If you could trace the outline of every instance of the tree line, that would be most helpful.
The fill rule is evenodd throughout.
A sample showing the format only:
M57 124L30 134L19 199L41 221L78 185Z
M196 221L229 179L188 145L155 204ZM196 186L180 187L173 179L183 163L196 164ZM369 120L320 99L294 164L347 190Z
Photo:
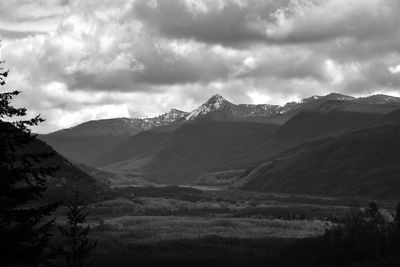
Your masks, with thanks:
M58 202L47 204L40 204L47 187L47 178L53 174L59 168L40 164L55 155L50 152L33 152L26 148L36 141L36 135L32 134L30 128L44 121L40 115L27 119L27 109L15 107L11 103L14 97L19 95L20 91L12 91L8 92L0 92L0 256L1 266L66 266L81 267L86 266L89 254L97 245L89 240L88 235L90 230L89 226L82 226L86 220L85 204L78 194L66 203ZM59 230L64 239L62 247L54 247L50 240L55 230L56 223L53 213L63 203L67 208L67 222L63 225L58 225ZM4 61L0 61L0 87L5 86L9 71L2 68Z

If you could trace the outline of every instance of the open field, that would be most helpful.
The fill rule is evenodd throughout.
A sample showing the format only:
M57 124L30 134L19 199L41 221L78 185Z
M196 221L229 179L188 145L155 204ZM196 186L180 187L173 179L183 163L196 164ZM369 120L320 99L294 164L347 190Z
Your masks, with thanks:
M204 217L159 216L124 216L105 220L104 222L93 229L94 235L101 239L106 237L111 238L117 238L127 243L148 243L168 240L191 239L203 238L209 236L218 236L226 238L267 238L271 237L288 238L300 238L321 235L331 224L327 222L319 221L294 220L268 219L244 218Z
M264 262L266 258L273 259L267 252L271 253L284 243L309 237L321 236L333 223L312 218L317 216L311 212L313 205L279 203L275 201L263 200L257 202L223 199L214 200L215 195L208 196L209 192L205 192L203 198L199 199L187 197L191 200L183 200L181 195L177 194L178 199L167 197L163 191L162 196L155 194L151 197L135 197L131 199L120 198L93 204L89 208L90 212L89 223L93 225L91 237L99 242L95 255L94 266L131 266L135 264L139 266L243 266L247 263L259 264ZM345 209L341 207L336 209L344 213Z
M263 266L268 263L273 266L280 266L288 250L295 250L295 252L315 246L315 250L321 249L317 243L327 230L341 223L354 207L367 205L367 200L360 198L349 199L337 198L325 198L314 196L262 193L230 189L216 190L200 190L196 188L171 186L172 187L130 187L116 189L118 197L89 204L87 209L90 214L87 223L91 225L91 238L98 241L98 245L94 255L94 266L131 266L135 264L139 266L244 266L248 263L254 266ZM383 201L379 204L393 212L393 203ZM58 221L63 223L65 210L62 208L58 210ZM306 260L304 264L298 266L306 266L310 263Z

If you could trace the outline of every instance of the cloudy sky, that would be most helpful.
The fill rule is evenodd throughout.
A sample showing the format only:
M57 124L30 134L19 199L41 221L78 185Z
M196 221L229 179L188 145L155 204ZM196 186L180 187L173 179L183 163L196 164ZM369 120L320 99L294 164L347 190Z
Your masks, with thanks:
M188 111L200 104L213 94L219 93L234 103L262 103L281 104L312 95L320 95L335 92L359 96L375 93L382 93L400 96L400 0L394 0L203 0L1 0L0 5L0 35L2 39L1 56L10 72L7 88L23 90L14 104L26 106L33 115L39 113L48 120L36 131L43 133L67 127L92 119L128 116L137 117L158 115L173 107Z

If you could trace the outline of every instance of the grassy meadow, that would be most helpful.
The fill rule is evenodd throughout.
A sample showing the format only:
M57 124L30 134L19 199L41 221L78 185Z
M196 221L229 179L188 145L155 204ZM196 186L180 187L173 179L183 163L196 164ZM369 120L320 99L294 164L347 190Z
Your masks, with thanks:
M159 266L187 264L194 266L209 266L210 262L219 266L246 266L246 262L256 266L269 262L274 267L274 257L283 253L281 247L288 249L294 244L301 242L313 242L314 238L322 237L327 230L341 223L342 219L356 206L367 204L366 200L356 199L321 198L314 196L307 196L261 193L229 189L221 190L200 190L193 188L171 186L169 187L131 187L116 189L115 194L101 201L89 204L87 210L89 214L87 222L91 227L91 238L97 241L97 248L93 256L93 266L131 266L135 263L140 266ZM62 207L58 212L58 221L63 222L65 211ZM381 202L381 206L391 209L395 203ZM283 259L280 255L278 263Z

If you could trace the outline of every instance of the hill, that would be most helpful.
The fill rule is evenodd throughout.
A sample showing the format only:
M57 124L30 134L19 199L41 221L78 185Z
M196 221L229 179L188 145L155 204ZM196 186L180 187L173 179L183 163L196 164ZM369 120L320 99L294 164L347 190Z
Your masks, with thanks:
M138 175L128 173L124 173L118 172L120 173L111 172L91 167L84 164L76 164L74 165L92 177L94 177L98 181L112 188L114 187L130 185L129 186L135 185L142 186L149 185L153 185L148 181Z
M89 121L70 128L58 131L45 135L40 135L39 138L52 146L58 152L69 159L74 162L83 163L91 166L95 166L100 157L130 138L132 136L142 131L161 126L167 125L185 116L188 113L175 109L171 109L170 111L153 118L133 118L119 118L99 120Z
M280 154L268 162L264 163L252 171L241 183L243 189L280 192L291 192L308 194L339 195L366 195L380 197L391 197L400 195L400 124L373 127L339 136L326 138L303 144Z
M133 136L102 156L96 164L109 171L129 173L145 177L164 183L191 183L194 179L192 175L202 175L210 172L243 169L256 165L267 160L278 153L304 142L321 138L343 134L371 126L381 119L384 114L394 109L397 104L393 99L386 103L359 103L357 98L336 94L331 94L326 96L316 96L305 99L298 103L287 104L279 110L279 106L271 106L268 112L259 105L236 105L228 101L219 95L214 95L203 104L177 123L161 127L157 127ZM232 151L231 144L220 147L209 147L205 150L192 144L194 152L190 149L182 150L180 146L188 146L196 140L201 140L198 144L207 144L207 137L210 143L215 141L203 131L212 127L217 127L218 123L229 123L241 129L240 123L273 125L267 122L274 122L276 133L254 139L258 141L249 145L244 145L239 149ZM188 139L183 139L179 132L187 132L191 124L197 125L199 123L209 126L191 131ZM205 163L213 155L218 155L218 159L213 159L213 163ZM258 113L253 112L250 116L250 110L258 107ZM228 138L235 130L225 133ZM243 141L237 137L238 146ZM286 120L280 128L278 124ZM176 179L167 178L176 175Z
M23 147L16 151L16 153L24 153L37 154L45 153L51 155L50 157L37 163L38 166L49 167L53 168L54 167L59 169L55 173L48 177L48 189L45 195L47 199L55 199L60 200L71 195L74 190L78 190L84 193L85 198L91 200L98 198L103 193L108 190L108 186L95 179L83 171L72 164L67 160L56 152L47 144L40 140L36 139L27 146ZM0 122L0 134L3 138L7 138L12 131L18 131L15 127L8 123ZM8 134L1 134L6 131Z
M100 156L98 158L94 163L95 166L105 166L137 157L143 157L149 154L154 153L169 136L172 132L178 128L183 124L183 120L178 119L178 120L170 123L170 124L153 128L149 130L143 131L122 141L117 145L112 148L108 151Z
M254 148L247 151L241 155L237 155L221 164L220 169L246 168L250 166L255 166L267 160L278 153L305 142L331 136L335 136L369 127L374 125L382 119L383 115L379 114L342 111L322 111L318 109L309 109L300 112L295 115L279 128L269 139L264 141Z
M249 150L270 137L276 130L278 126L271 124L265 124L249 122L221 121L205 118L190 123L186 123L171 134L149 161L140 168L150 177L161 183L188 184L194 181L198 175L212 170L219 166L222 161Z
M206 172L239 169L245 169L265 161L276 154L307 141L344 134L370 126L382 119L384 115L400 107L400 98L381 95L359 98L333 93L325 96L313 96L297 102L290 102L283 106L263 104L258 105L248 104L234 104L217 94L213 96L193 111L188 113L173 109L169 112L153 118L131 119L121 118L88 122L77 126L41 137L63 155L75 162L83 163L117 173L128 173L140 178L144 175L166 183L175 179L160 179L161 173L165 172L168 177L181 173L181 177L202 174ZM264 133L254 134L256 142L243 141L235 129L231 129L239 144L228 143L224 146L206 147L209 143L213 144L210 127L216 127L215 132L222 132L218 123L229 125L226 130L237 127L245 133L242 122L251 125L265 125L276 130L275 134L267 134L259 138ZM197 139L207 148L207 152L201 147L191 145L196 151L187 148L183 151L180 146L188 146ZM218 137L222 144L231 138L228 131ZM213 162L205 163L210 155L219 155ZM191 127L202 124L209 125L190 132ZM171 157L170 162L164 158L173 150L177 150ZM179 133L187 131L189 138L185 139ZM176 170L168 169L164 164L169 165ZM239 145L241 149L230 149ZM185 183L195 179L190 177ZM177 177L175 182L183 180Z

